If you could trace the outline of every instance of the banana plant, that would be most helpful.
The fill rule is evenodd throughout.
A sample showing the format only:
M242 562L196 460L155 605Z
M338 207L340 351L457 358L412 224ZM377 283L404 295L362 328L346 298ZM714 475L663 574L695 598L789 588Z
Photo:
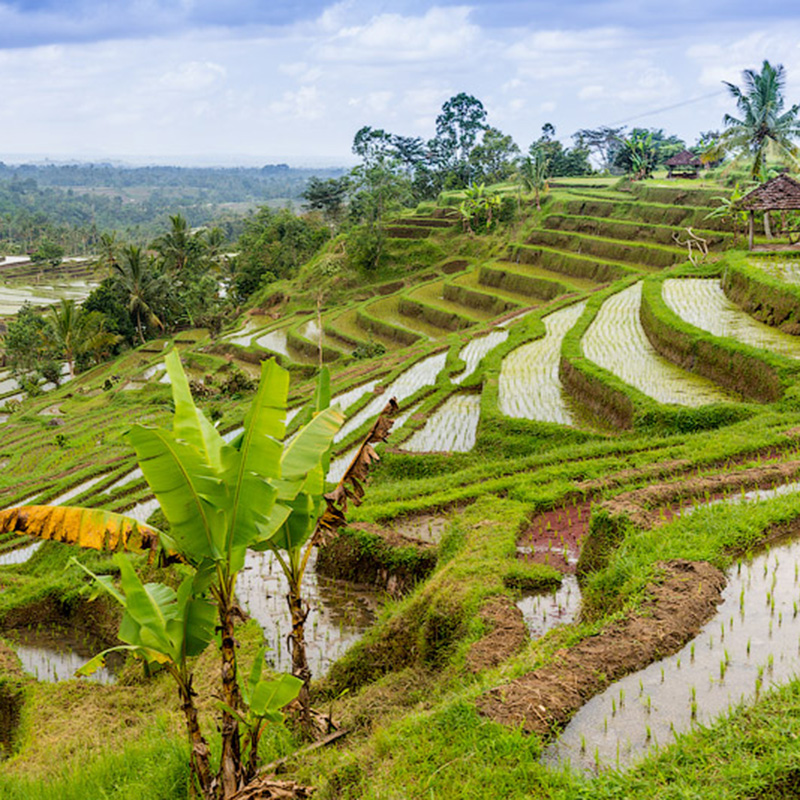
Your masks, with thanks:
M179 690L191 740L193 778L205 799L231 798L248 781L248 770L243 761L240 720L244 702L238 678L234 636L235 584L249 548L267 549L276 536L282 544L293 542L304 515L322 502L320 484L324 458L344 418L338 410L327 408L314 414L284 449L283 444L289 375L273 361L263 362L260 386L245 419L243 434L232 444L227 444L194 403L177 351L164 358L172 384L175 410L172 431L135 425L125 434L136 453L141 469L170 526L168 532L139 531L135 522L97 509L70 509L72 528L54 533L52 527L53 510L32 506L0 511L0 531L17 531L106 549L110 546L148 549L154 532L160 545L194 572L174 597L165 586L137 587L126 567L124 592L116 596L126 607L125 627L120 633L136 655L169 665L170 674L179 675ZM186 627L184 641L199 644L206 639L195 613L206 595L214 602L221 658L219 727L223 744L217 774L211 770L209 751L196 724L196 713L191 702L191 674L183 672L181 658L188 657L188 651L174 649L178 640L166 628Z

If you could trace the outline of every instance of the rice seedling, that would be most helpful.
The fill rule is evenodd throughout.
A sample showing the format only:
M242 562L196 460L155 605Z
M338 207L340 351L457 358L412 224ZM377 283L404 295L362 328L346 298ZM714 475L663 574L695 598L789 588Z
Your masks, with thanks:
M724 294L717 279L668 279L663 282L663 297L666 304L680 317L691 324L717 336L732 338L755 347L762 348L792 358L800 358L800 344L795 337L759 322L731 302Z
M581 345L586 357L644 393L660 402L696 406L732 399L727 393L712 382L681 369L657 354L646 335L639 319L639 309L641 302L641 283L637 283L610 297L605 301L583 337Z
M498 407L502 414L512 417L571 425L574 419L565 402L558 373L561 345L566 332L577 322L586 303L580 302L545 316L542 320L547 330L544 337L515 349L503 359L498 384Z

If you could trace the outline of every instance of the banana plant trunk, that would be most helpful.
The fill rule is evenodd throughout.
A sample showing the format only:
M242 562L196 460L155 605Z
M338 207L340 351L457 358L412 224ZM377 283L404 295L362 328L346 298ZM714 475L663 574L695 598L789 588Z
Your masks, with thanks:
M191 679L187 682L179 681L178 683L181 706L185 718L188 736L190 743L190 760L193 784L198 787L204 799L213 798L212 776L210 766L210 755L208 746L199 726L198 712L193 700L194 694L191 684Z
M292 630L290 636L292 659L292 674L303 682L297 700L300 707L300 720L303 733L309 737L313 736L310 701L310 687L311 673L307 658L304 627L308 612L304 605L300 592L299 585L294 581L290 581L289 590L287 598L292 620Z
M220 766L220 781L223 798L231 797L242 787L243 775L240 747L239 724L235 716L224 708L221 721L222 748ZM234 615L232 603L225 603L220 606L221 650L222 664L221 669L223 702L227 708L239 710L241 702L236 672L236 660L234 630Z

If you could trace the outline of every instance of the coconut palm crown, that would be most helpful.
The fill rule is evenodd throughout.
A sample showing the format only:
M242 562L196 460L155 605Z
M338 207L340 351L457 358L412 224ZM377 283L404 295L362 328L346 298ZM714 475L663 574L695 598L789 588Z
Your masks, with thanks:
M725 150L738 152L752 157L751 177L755 180L763 179L765 162L768 151L773 151L775 155L786 156L795 162L800 151L793 140L800 135L800 121L798 115L800 104L796 104L785 110L784 90L786 79L783 65L773 66L765 59L760 72L750 69L743 71L744 84L742 88L731 83L725 82L736 101L740 117L726 114L723 120L726 129L720 141Z

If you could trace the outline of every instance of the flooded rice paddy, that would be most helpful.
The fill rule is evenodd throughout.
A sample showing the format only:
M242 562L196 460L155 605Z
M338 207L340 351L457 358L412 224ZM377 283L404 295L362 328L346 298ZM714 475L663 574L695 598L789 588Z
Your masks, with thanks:
M475 445L480 414L480 395L472 394L456 394L448 398L430 417L423 428L417 431L402 445L402 449L413 452L447 451L452 452L469 452Z
M546 330L546 336L515 349L503 359L499 380L499 406L501 413L511 417L566 424L572 424L574 419L569 400L563 391L558 374L561 345L566 334L577 321L585 307L585 302L580 302L543 317Z
M14 566L27 562L42 545L44 543L40 541L29 542L27 539L28 543L23 546L17 547L0 553L0 566Z
M584 705L558 739L546 749L542 760L551 765L566 765L588 772L630 766L654 748L672 743L676 735L696 725L709 724L733 706L756 699L762 692L797 675L800 665L800 540L776 546L748 562L740 563L728 571L728 582L717 615L703 627L699 635L676 654L622 679Z
M660 356L649 342L639 319L642 286L639 282L609 297L603 304L585 334L581 343L584 356L658 402L694 406L734 400L731 395L711 381L682 369Z
M439 374L444 367L447 355L447 351L427 357L416 363L396 378L392 383L388 385L383 393L377 396L361 410L352 417L346 421L336 436L334 441L340 441L381 412L390 398L395 397L399 404L422 388L434 384Z
M311 609L305 625L307 655L314 678L324 675L332 663L357 641L373 622L382 603L381 594L354 586L345 582L318 577L314 570L316 552L312 552L304 579L302 592ZM248 552L244 569L237 580L236 594L245 611L258 621L264 631L266 642L270 649L266 656L278 671L291 671L291 655L288 648L287 637L291 630L291 618L286 600L287 584L281 568L271 553Z
M731 338L746 344L771 351L790 358L800 358L800 337L790 335L758 321L751 317L728 299L721 288L717 279L687 279L665 279L663 286L663 298L667 305L685 321L714 335Z
M796 259L766 258L756 258L752 257L748 260L748 264L764 271L769 275L786 283L796 284L800 284L800 260Z
M554 627L573 622L579 613L581 600L581 594L577 579L574 575L563 575L561 586L555 592L548 594L536 594L526 595L516 603L522 614L531 639L540 638Z
M95 655L105 649L102 643L66 627L54 627L40 626L35 628L16 629L5 634L13 646L24 671L38 680L45 682L57 682L72 679L77 671ZM100 683L108 684L114 682L116 673L124 662L124 656L112 654L108 657L106 665L85 679Z
M474 373L482 359L492 350L507 339L509 334L508 330L494 330L487 334L473 339L459 351L459 358L465 362L465 370L453 379L453 383L460 384L468 377Z

